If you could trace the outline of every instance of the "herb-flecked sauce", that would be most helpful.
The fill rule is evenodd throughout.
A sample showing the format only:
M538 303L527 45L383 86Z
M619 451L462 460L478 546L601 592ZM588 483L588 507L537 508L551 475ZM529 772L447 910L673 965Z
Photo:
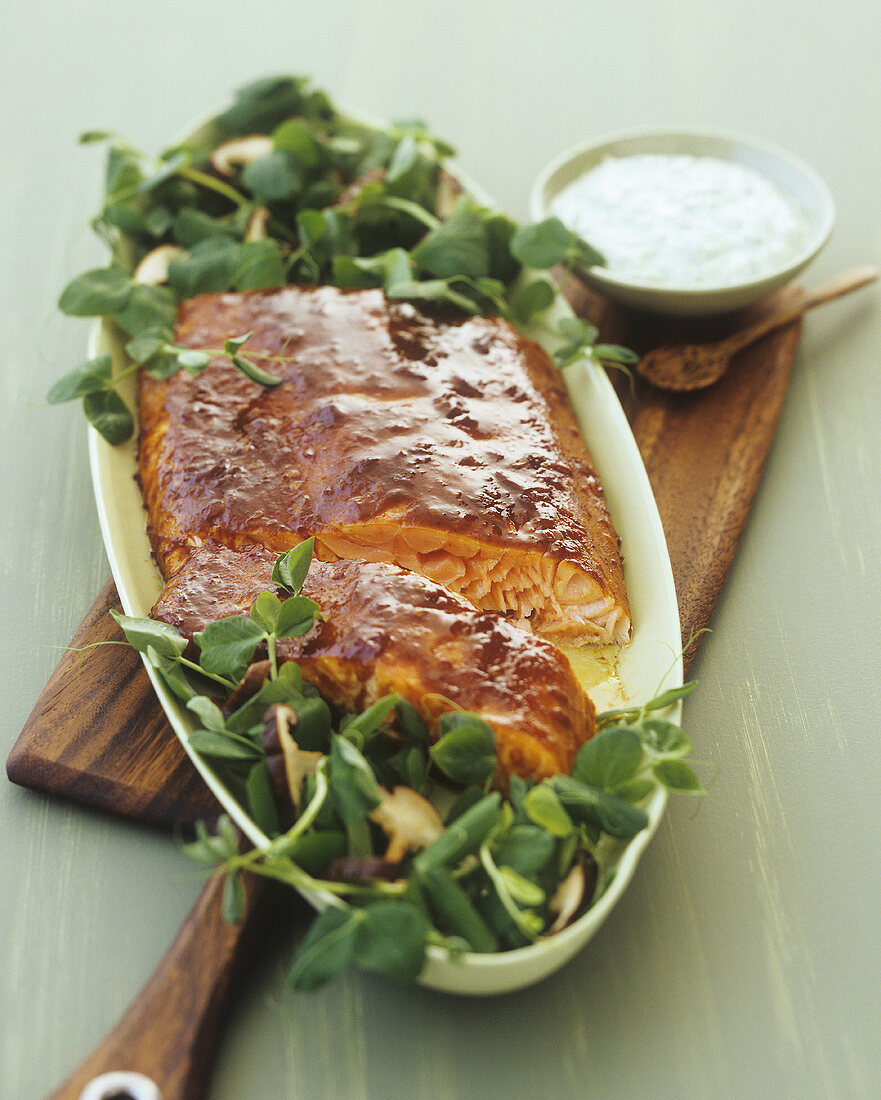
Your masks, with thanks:
M735 285L769 275L796 257L806 243L811 230L806 214L768 178L748 167L716 158L686 155L643 154L607 158L561 191L552 202L552 213L604 254L609 273L641 284L680 289L703 289Z

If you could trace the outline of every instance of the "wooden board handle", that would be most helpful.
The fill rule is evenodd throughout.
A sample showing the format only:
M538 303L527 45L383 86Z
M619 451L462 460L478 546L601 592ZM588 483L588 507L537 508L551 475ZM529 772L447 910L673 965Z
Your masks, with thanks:
M204 1094L230 988L255 939L254 930L262 925L270 894L269 884L253 875L245 878L246 902L242 925L230 926L222 920L222 878L215 876L207 883L159 966L110 1034L47 1100L80 1100L84 1089L97 1076L115 1071L134 1071L154 1081L164 1100L199 1100ZM115 1097L126 1096L117 1089L109 1094Z
M7 761L7 774L13 782L148 823L173 827L188 826L200 819L214 822L220 806L194 768L159 705L138 653L121 643L123 634L108 612L122 609L113 583L110 579L100 592L38 700Z

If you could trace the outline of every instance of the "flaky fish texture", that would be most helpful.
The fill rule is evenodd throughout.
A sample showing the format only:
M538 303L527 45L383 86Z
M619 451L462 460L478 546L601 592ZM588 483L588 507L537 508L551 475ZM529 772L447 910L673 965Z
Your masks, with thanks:
M477 608L499 612L548 639L575 644L628 640L630 617L617 542L604 497L559 376L544 351L501 319L480 317L450 318L386 299L382 291L300 287L200 296L181 305L175 340L186 347L217 351L231 337L252 333L242 352L283 381L271 390L247 380L221 354L196 378L183 371L168 380L141 379L140 473L154 550L163 573L169 577L208 539L234 549L257 543L280 553L313 534L318 558L394 563L441 584Z
M556 647L493 613L478 611L465 600L432 580L388 564L344 560L313 563L302 592L320 604L324 618L307 636L277 641L279 659L295 659L305 680L313 683L330 703L358 712L389 693L399 693L421 713L436 738L441 714L462 709L480 715L495 731L499 780L514 774L535 779L570 771L578 749L594 731L594 710L563 654ZM270 578L276 554L256 545L237 552L210 541L192 553L178 573L170 580L153 613L155 618L172 624L190 639L210 622L231 615L248 613L254 599L264 590L276 590Z

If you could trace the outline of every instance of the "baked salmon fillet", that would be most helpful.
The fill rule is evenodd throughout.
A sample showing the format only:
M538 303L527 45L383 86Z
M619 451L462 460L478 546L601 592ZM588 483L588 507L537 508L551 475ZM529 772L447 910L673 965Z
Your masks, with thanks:
M303 638L278 639L278 658L296 660L302 674L330 702L357 713L388 693L398 693L418 710L436 738L441 714L461 708L480 715L495 731L499 776L517 775L536 779L570 771L578 749L594 731L594 710L563 654L552 645L493 613L478 611L462 598L429 579L388 564L343 560L332 562L313 561L302 592L320 604L324 618ZM153 612L153 617L176 626L189 639L215 619L248 612L255 597L265 590L277 591L271 579L276 554L256 545L238 552L210 542L191 553L181 570L169 581Z
M221 354L196 378L182 371L167 381L141 378L140 473L155 554L165 577L179 569L193 549L211 540L235 549L256 543L280 553L314 534L316 555L323 560L350 559L397 564L443 585L479 609L496 611L547 638L568 644L625 642L631 630L617 539L598 480L571 410L562 380L544 351L500 318L449 318L387 299L381 291L298 286L262 291L204 295L181 304L175 340L186 347L218 352L228 338L252 333L242 352L283 381L269 390L247 379Z

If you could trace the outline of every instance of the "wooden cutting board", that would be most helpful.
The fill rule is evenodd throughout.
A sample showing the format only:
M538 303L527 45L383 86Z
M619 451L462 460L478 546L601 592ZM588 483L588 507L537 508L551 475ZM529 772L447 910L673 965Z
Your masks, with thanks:
M739 541L776 430L798 344L798 322L740 353L727 375L710 390L688 395L665 394L640 381L632 393L626 375L611 373L644 460L666 535L678 597L684 642L709 623ZM13 782L150 823L174 827L216 817L219 807L188 760L156 700L138 654L122 645L83 647L121 637L108 611L120 607L113 582L107 581L37 703L8 760L7 773ZM702 322L663 320L619 310L573 281L569 296L578 312L599 326L603 341L621 343L640 352L664 344L719 337L785 303L780 295L751 313ZM687 667L695 655L696 644L686 654ZM791 289L782 293L789 298L799 293Z
M631 393L625 377L613 377L645 463L666 533L679 603L684 643L708 624L738 544L776 430L798 344L799 326L795 323L742 353L727 376L711 390L687 396L663 394L642 383ZM118 638L119 631L107 612L120 604L111 580L102 589L38 701L6 764L13 782L150 823L179 826L216 818L219 808L184 753L157 702L137 653L121 645L93 645ZM267 884L251 879L244 919L235 929L221 920L221 882L213 878L205 887L171 947L146 986L111 1033L54 1093L49 1100L78 1100L89 1081L104 1095L129 1096L120 1078L100 1078L110 1070L144 1073L159 1087L164 1100L198 1100L204 1093L228 995L267 907ZM605 341L622 343L642 352L660 344L721 336L761 314L687 326L620 312L574 284L570 297L578 311L598 325ZM696 643L686 653L686 668L694 657Z

